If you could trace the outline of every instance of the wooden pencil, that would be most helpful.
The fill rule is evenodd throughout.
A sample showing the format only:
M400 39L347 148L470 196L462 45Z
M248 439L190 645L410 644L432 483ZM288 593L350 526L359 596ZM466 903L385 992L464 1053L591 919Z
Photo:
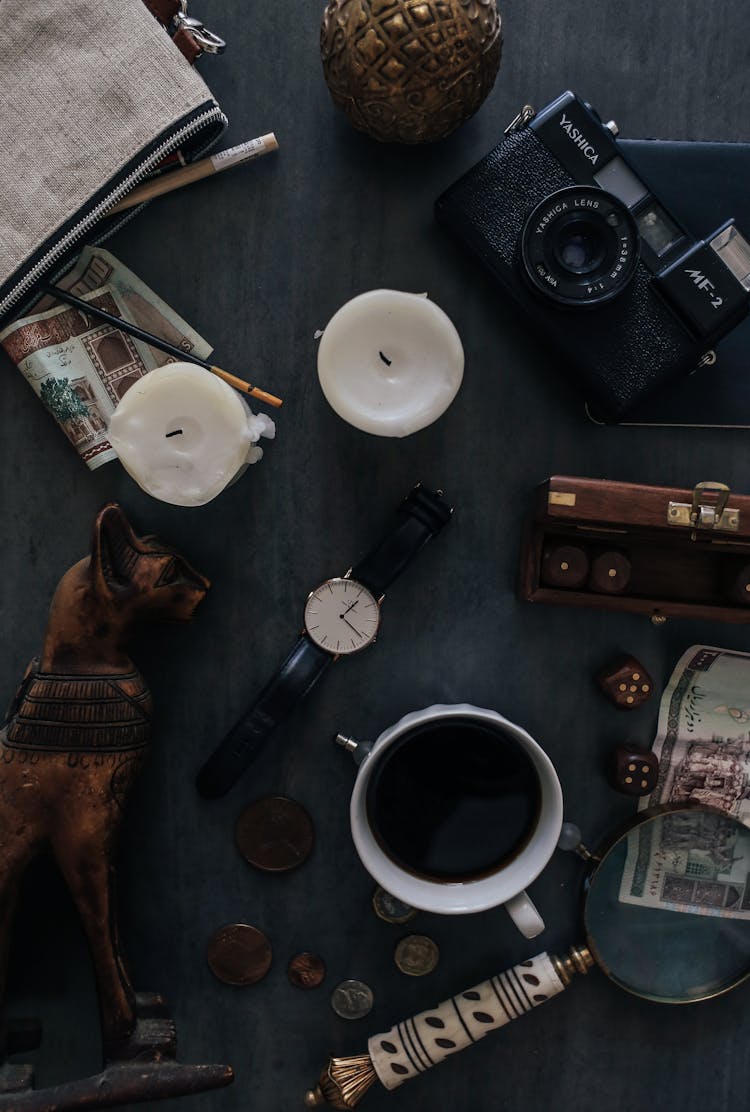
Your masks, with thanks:
M159 177L136 186L125 198L108 210L105 216L110 216L134 207L156 197L183 187L194 182L274 151L278 149L278 143L274 133L268 133L176 170L170 171Z

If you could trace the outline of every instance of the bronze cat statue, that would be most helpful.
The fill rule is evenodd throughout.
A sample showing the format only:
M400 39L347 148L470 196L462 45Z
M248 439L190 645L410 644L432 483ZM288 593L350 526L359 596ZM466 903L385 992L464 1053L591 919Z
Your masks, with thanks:
M87 935L96 974L105 1060L111 1063L133 1060L157 1062L174 1054L174 1026L160 1014L159 998L136 998L119 943L114 896L114 872L117 835L127 795L143 763L150 737L151 699L148 687L128 654L127 644L137 625L157 619L189 621L210 584L183 557L152 536L136 537L121 507L111 502L96 515L90 555L74 565L62 578L54 595L41 655L29 665L0 732L0 1001L5 979L11 924L20 878L31 860L42 850L50 849L69 887ZM232 1080L228 1068L172 1065L173 1071L222 1070L221 1077L198 1087L203 1089ZM27 1087L11 1107L32 1108L34 1091ZM12 1067L5 1065L6 1091L13 1086ZM148 1095L178 1095L177 1089ZM128 1091L128 1099L145 1099Z

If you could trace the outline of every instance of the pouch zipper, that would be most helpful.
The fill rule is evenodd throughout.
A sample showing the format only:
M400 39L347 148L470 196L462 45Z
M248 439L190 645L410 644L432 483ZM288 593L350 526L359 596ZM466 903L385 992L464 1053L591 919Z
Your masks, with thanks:
M0 303L0 321L8 310L28 293L42 276L64 255L102 218L106 216L107 210L123 198L127 193L153 170L164 157L212 123L221 124L223 130L227 125L228 120L218 105L207 110L175 131L157 147L81 220L64 234L62 238L38 261ZM138 211L137 206L123 215L122 219L114 224L108 234L112 233ZM195 153L202 154L213 144L218 135Z

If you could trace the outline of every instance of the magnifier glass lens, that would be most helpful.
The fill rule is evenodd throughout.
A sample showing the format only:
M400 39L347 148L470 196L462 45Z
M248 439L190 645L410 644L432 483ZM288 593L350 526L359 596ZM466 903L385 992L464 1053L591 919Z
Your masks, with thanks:
M686 1003L724 991L750 973L750 830L734 819L698 808L658 815L636 826L613 845L593 874L586 900L584 918L589 944L598 963L615 982L632 992L661 1002Z

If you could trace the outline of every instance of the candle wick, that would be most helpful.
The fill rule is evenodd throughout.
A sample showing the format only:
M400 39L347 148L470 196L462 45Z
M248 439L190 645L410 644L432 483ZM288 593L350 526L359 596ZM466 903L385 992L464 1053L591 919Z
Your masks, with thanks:
M379 356L386 366L391 366L392 360L387 357L382 351L379 351Z
M183 430L180 428L177 429L165 434L165 438L169 438L174 436L183 434Z

